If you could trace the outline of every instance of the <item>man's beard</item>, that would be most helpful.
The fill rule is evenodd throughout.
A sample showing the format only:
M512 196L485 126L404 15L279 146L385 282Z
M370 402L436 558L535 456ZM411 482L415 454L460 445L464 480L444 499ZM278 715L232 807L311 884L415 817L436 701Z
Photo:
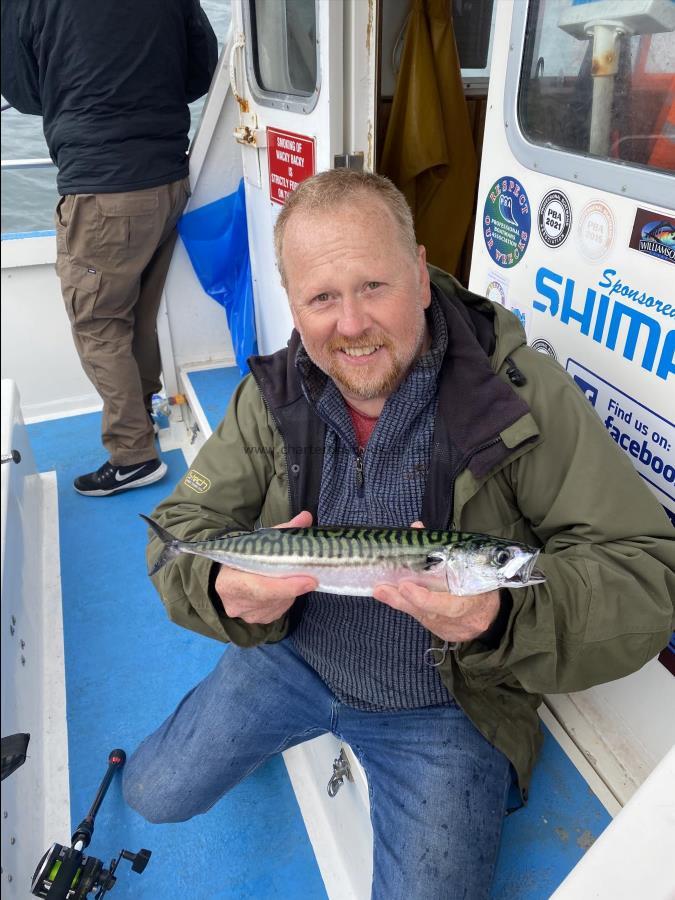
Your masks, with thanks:
M342 391L362 400L370 400L391 394L399 385L418 356L424 340L426 322L423 311L417 326L416 342L410 354L403 355L396 351L391 340L384 335L364 335L354 340L334 339L326 345L328 360L325 367L320 366ZM336 355L345 349L360 349L373 346L378 347L388 354L391 362L388 370L383 373L369 375L366 368L352 372L346 371Z

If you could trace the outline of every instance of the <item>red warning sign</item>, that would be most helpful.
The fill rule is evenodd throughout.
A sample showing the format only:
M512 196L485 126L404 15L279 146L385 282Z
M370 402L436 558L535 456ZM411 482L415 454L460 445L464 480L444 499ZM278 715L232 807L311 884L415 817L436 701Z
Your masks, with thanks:
M267 135L270 199L283 206L287 195L291 192L304 180L315 173L315 142L312 138L268 127Z

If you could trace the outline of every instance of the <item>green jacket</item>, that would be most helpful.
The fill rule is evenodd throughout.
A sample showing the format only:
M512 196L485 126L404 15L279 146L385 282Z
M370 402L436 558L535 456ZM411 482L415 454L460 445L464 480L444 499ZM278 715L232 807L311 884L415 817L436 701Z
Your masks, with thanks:
M542 547L538 565L546 573L546 583L512 591L513 607L499 646L490 650L478 641L466 642L449 654L438 670L451 693L485 737L506 754L516 768L524 797L541 739L537 711L543 693L577 691L627 675L644 665L667 645L675 622L675 535L666 514L609 435L584 395L554 360L527 348L521 325L509 311L467 291L447 274L431 267L432 282L457 304L492 316L496 346L490 358L491 368L529 409L500 433L503 457L487 471L461 470L454 483L451 528L497 535ZM159 523L186 541L204 539L231 528L247 530L290 520L292 487L286 445L255 379L247 375L235 392L224 420L202 448L184 479L154 513ZM171 620L204 635L245 646L280 640L289 632L289 614L269 625L253 625L227 617L213 589L217 567L208 560L183 554L153 577ZM506 373L514 364L525 377L524 385L514 386ZM159 541L152 537L147 553L151 566L160 552Z

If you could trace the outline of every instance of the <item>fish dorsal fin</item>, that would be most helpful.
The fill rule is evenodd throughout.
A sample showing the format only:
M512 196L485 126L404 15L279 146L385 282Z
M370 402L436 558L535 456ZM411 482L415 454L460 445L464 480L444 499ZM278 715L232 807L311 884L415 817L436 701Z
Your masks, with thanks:
M446 560L446 556L444 552L439 550L435 550L430 552L427 556L425 565L424 566L424 571L430 571L435 569L439 566L445 564Z

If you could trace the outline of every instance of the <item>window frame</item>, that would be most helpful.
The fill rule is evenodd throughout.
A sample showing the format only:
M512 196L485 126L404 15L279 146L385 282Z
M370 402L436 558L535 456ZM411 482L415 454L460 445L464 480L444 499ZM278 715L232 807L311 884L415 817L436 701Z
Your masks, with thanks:
M465 91L467 96L481 96L487 93L492 69L492 62L495 33L495 26L497 10L497 6L500 0L494 0L491 12L489 36L486 63L484 67L480 68L461 68L461 76Z
M523 131L518 112L518 100L521 82L525 72L525 39L528 18L536 0L514 4L513 10L504 95L504 127L510 149L516 160L528 169L553 177L573 182L611 194L625 197L662 208L666 197L675 191L675 175L657 170L639 167L627 162L583 156L574 151L548 147L532 142Z
M244 16L246 73L249 89L255 102L260 105L308 115L317 106L321 85L320 44L319 36L320 20L319 0L314 0L316 31L315 49L316 53L316 82L314 92L309 95L302 95L266 90L259 84L254 66L253 18L252 5L256 0L245 0L242 4Z

